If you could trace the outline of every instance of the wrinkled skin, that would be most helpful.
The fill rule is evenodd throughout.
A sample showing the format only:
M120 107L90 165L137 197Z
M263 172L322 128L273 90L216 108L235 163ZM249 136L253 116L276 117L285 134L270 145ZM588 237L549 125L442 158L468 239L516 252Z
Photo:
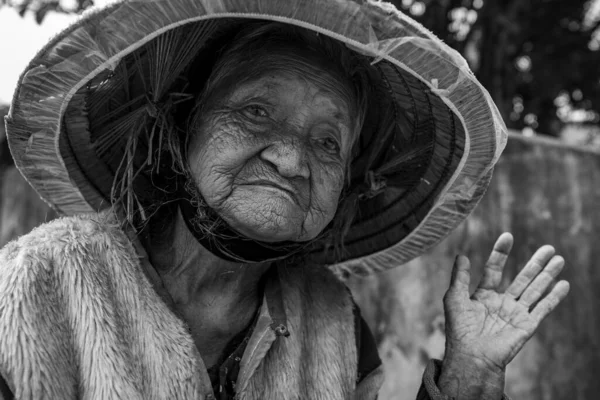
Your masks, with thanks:
M233 228L247 237L267 242L288 241L305 241L315 238L333 218L344 183L346 167L352 145L352 129L348 104L334 94L295 73L276 72L267 72L256 79L237 85L227 94L216 99L208 99L209 107L205 108L190 145L188 156L191 171L198 189L209 206L214 210Z

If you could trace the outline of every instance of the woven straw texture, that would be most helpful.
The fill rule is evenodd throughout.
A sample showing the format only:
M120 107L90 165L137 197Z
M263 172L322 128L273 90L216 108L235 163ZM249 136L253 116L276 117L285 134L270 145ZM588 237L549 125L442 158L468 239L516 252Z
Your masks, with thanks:
M95 112L93 91L100 87L121 87L129 78L122 67L140 52L156 51L168 39L181 47L171 46L173 54L202 51L203 41L225 27L257 19L293 24L337 39L369 59L378 78L374 83L384 99L396 111L394 129L389 135L378 130L378 121L385 116L372 113L361 141L364 148L378 147L374 153L383 160L377 163L359 158L352 167L358 171L367 164L371 169L364 179L370 187L379 186L375 194L361 201L358 214L346 238L346 253L341 256L323 250L323 243L315 243L310 256L317 262L328 264L340 275L355 274L363 275L400 265L421 254L442 239L471 212L485 191L495 164L506 143L506 128L488 93L476 80L463 58L418 24L387 3L371 1L319 0L161 0L153 1L119 2L99 10L94 10L54 39L34 58L21 77L6 123L9 143L18 168L27 180L52 207L62 214L86 213L107 207L116 159L111 151L113 143L94 136L94 126L111 124L111 115ZM153 86L145 96L130 96L125 101L131 113L139 113L140 117L131 119L132 124L152 124L157 112L148 106L164 103L168 87ZM410 164L410 154L403 153L403 143L431 142L429 164L417 166ZM166 67L176 71L189 61L184 57L165 57ZM406 187L406 174L418 178ZM123 135L117 141L126 142L133 139Z

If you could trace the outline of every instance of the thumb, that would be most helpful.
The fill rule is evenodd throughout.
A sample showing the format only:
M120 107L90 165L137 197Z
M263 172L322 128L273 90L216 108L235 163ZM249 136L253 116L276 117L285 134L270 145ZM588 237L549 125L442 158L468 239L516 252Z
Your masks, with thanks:
M448 295L465 295L468 299L469 295L470 273L470 262L468 258L460 255L456 257L452 271L450 285L448 291Z

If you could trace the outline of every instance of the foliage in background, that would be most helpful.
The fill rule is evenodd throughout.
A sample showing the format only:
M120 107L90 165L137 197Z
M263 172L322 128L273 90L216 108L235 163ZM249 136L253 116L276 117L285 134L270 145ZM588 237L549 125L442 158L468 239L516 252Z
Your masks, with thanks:
M73 13L79 13L94 5L93 0L12 0L0 0L0 6L5 5L14 7L22 17L28 12L33 12L35 16L35 19L38 24L42 23L48 12Z
M510 128L521 130L527 128L557 137L565 124L597 124L600 118L600 75L597 70L600 63L600 1L595 0L392 0L398 7L405 10L466 57L477 77L490 92Z
M465 56L480 81L489 90L509 128L558 136L566 125L596 126L600 120L600 75L597 70L600 63L600 0L390 0L400 9L404 10ZM93 5L93 0L0 0L0 4L16 7L21 15L30 10L34 13L40 23L49 11L77 13Z

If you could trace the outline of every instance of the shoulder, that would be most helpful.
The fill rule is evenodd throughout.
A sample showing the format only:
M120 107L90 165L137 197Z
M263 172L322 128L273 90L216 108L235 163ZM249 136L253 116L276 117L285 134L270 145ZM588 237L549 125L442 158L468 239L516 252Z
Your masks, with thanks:
M84 259L109 249L121 249L130 252L132 248L127 237L113 217L105 213L94 213L60 218L41 225L30 232L6 244L0 251L0 282L15 284L33 280L37 281L45 273L49 273L63 261L79 257Z
M120 229L119 225L111 215L104 213L93 213L59 218L39 226L28 233L6 244L0 251L0 259L4 262L13 260L27 255L51 256L64 251L71 251L75 247L88 246L112 242L127 242L127 238L124 232Z
M302 293L310 297L313 302L319 301L321 308L335 307L337 314L343 310L351 309L351 318L354 331L354 336L357 353L358 365L357 382L360 383L370 377L369 381L375 382L374 377L381 369L382 362L378 352L377 343L375 337L361 314L360 307L355 301L350 290L342 280L327 267L316 265L303 265L305 266L285 269L288 276L288 280L292 280L302 285L303 289ZM345 323L350 325L350 317ZM379 382L379 378L375 381Z
M279 264L278 272L283 282L296 286L302 286L306 288L311 288L318 290L325 288L329 288L331 292L335 292L336 295L340 292L344 292L344 296L349 295L349 291L344 283L326 266L314 264L288 263Z
M352 319L352 312L354 305L351 294L345 284L337 277L333 273L327 266L307 264L301 265L297 264L280 266L278 269L282 287L285 297L291 298L293 293L301 298L303 303L314 311L318 309L329 314L334 314L339 318L347 319L350 323Z
M347 343L353 342L355 346L345 346L357 349L353 359L357 359L356 372L356 381L364 388L374 388L381 383L380 375L382 362L379 356L376 340L369 327L361 314L360 309L354 300L350 290L327 266L313 265L282 266L278 269L282 282L284 297L291 297L294 293L301 298L295 304L305 304L307 308L304 316L311 321L311 325L327 330L337 325L341 329L335 332L338 339ZM287 312L294 313L290 308Z
M109 302L112 294L105 284L117 277L110 269L112 258L109 249L127 245L127 237L111 219L102 214L91 214L58 219L42 225L6 245L0 252L0 376L17 387L15 394L18 398L24 390L37 390L41 393L48 389L42 382L57 379L64 383L77 374L74 349L76 336L81 333L78 329L92 323L98 326L110 316ZM50 367L65 373L53 374L43 370ZM0 399L3 385L0 381ZM57 398L55 393L49 397Z

